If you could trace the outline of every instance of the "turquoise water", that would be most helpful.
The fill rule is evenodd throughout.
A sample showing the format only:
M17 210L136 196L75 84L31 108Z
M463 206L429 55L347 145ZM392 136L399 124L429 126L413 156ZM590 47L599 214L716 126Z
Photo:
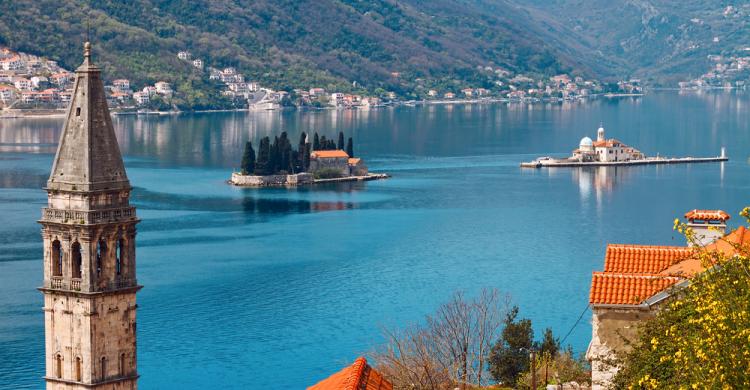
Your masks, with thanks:
M333 373L381 341L381 328L419 322L457 289L472 294L487 286L509 294L539 332L550 326L560 337L569 331L587 303L591 271L602 269L606 243L682 244L671 228L673 219L691 208L721 208L731 212L736 227L738 209L750 203L750 97L731 93L684 95L661 93L638 99L602 100L584 104L439 106L352 111L196 114L167 117L118 117L114 120L141 219L138 237L138 279L146 287L138 294L138 359L141 388L230 389L263 388L303 388ZM43 335L42 296L35 288L41 284L41 240L37 220L47 197L41 189L47 178L62 119L0 120L0 376L3 388L41 388L43 381ZM393 174L390 180L296 189L238 189L223 183L238 164L243 141L286 130L295 141L299 132L313 129L332 137L340 130L355 138L355 151L374 170ZM567 155L584 135L593 136L601 121L609 134L652 155L717 155L723 145L731 159L728 163L587 169L521 170L517 163L542 155ZM585 351L590 337L590 314L586 314L567 339L577 353Z

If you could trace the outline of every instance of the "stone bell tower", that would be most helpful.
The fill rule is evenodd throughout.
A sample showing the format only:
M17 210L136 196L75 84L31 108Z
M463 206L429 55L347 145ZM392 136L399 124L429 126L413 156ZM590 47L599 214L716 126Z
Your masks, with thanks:
M47 186L48 204L42 211L41 223L44 246L44 283L40 290L44 294L46 383L48 389L136 389L138 376L136 365L136 292L141 288L136 280L135 226L138 222L134 208L128 204L131 190L113 128L99 68L91 62L89 42L85 46L83 64L77 69L74 91Z

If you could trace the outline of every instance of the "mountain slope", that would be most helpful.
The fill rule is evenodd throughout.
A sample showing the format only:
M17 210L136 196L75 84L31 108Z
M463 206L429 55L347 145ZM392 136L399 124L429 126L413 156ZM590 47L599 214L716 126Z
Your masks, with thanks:
M565 37L565 41L583 42L584 46L591 49L588 55L592 56L598 52L617 65L616 72L622 75L631 75L648 79L655 83L671 85L678 80L701 74L709 68L708 55L736 51L750 44L750 4L735 4L721 0L522 0L520 5L538 21L549 18L569 28L563 33L558 29L557 34Z
M164 79L182 83L192 70L174 57L177 51L187 49L213 66L235 66L253 79L271 87L280 88L322 86L350 91L353 80L369 89L382 88L408 93L415 78L450 78L470 83L479 81L477 66L498 66L520 72L551 74L566 70L589 75L595 73L579 56L575 49L559 50L527 25L532 22L525 12L505 1L463 0L321 0L317 1L271 0L164 0L98 1L0 0L0 42L15 49L51 57L72 69L80 60L80 47L89 19L98 62L104 66L109 78L128 77L137 84ZM402 77L392 77L397 71Z

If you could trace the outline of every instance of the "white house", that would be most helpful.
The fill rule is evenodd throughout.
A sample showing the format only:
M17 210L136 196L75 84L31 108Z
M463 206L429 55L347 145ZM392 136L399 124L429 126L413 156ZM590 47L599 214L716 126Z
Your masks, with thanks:
M190 60L191 58L191 53L188 51L179 51L177 55L179 59L184 60Z
M33 85L32 85L31 81L25 78L21 77L18 77L14 79L14 85L18 90L27 91L31 90Z
M193 65L194 67L202 70L204 65L202 60L200 59L197 59L193 60Z
M11 103L15 98L15 90L13 87L2 85L0 85L0 102L7 104Z
M173 91L172 90L171 86L168 82L160 81L155 83L155 87L156 91L157 94L166 95L171 95Z
M125 79L117 79L113 81L113 85L116 90L120 92L126 92L126 93L130 91L130 85L129 80Z
M149 103L150 101L150 94L147 92L142 91L140 92L136 92L133 94L133 98L138 105L144 105Z

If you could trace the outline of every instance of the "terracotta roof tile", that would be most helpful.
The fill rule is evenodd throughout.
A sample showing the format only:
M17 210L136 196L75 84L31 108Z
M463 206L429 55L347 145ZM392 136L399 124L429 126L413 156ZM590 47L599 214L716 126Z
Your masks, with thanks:
M590 294L590 304L615 304L636 305L641 303L655 294L671 286L681 280L681 278L661 275L657 275L641 274L637 275L621 274L616 274L601 272L594 272L592 278L592 282Z
M719 221L725 221L730 219L730 215L725 212L721 210L701 210L695 209L685 213L684 217L689 220Z
M750 246L750 232L743 226L740 227L724 237L704 247L705 251L717 251L722 253L726 256L734 256L737 252L737 245L746 247ZM701 262L700 257L694 256L683 261L677 263L660 272L663 275L677 275L690 277L706 269Z
M323 150L319 151L315 151L311 153L311 158L349 158L348 154L342 150Z
M393 390L392 384L388 381L378 372L368 365L365 357L359 357L353 364L308 388L308 390Z
M693 249L686 247L664 246L627 245L617 244L609 244L606 250L604 272L631 273L657 273L661 271L675 263L688 257L693 253Z
M353 165L359 164L361 160L360 158L349 158L348 160L348 164Z

